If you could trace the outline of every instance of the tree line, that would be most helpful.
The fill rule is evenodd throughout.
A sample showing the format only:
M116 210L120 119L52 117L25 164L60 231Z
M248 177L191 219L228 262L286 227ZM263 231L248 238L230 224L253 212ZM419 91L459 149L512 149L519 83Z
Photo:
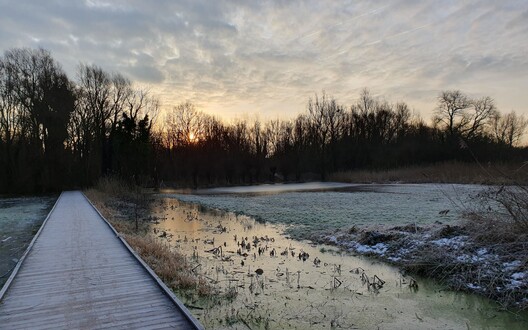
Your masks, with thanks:
M0 59L0 169L0 193L18 193L58 191L71 187L90 186L102 175L115 174L136 178L150 174L152 125L152 118L159 110L159 103L147 90L136 88L131 81L119 74L109 74L97 66L80 64L76 81L70 79L48 51L41 49L13 49L5 52Z
M160 133L160 147L158 155L162 177L170 181L183 182L191 186L282 181L297 181L305 179L326 179L327 175L334 172L358 169L384 169L452 160L467 162L518 161L525 160L528 155L528 150L518 146L528 123L523 117L513 113L501 114L490 97L472 99L458 90L440 92L432 126L412 112L405 102L392 103L373 97L367 89L363 89L357 102L346 107L324 92L309 99L306 111L292 120L248 121L238 121L228 125L195 109L191 103L183 103L175 107L168 113Z
M136 183L158 186L162 181L192 187L221 184L235 184L312 179L326 179L327 175L336 171L370 168L382 169L450 160L473 161L477 158L481 161L526 160L527 150L518 146L528 122L516 113L501 114L490 96L474 99L457 90L444 91L439 94L432 124L427 124L403 102L393 103L374 97L365 88L354 105L343 105L324 92L308 99L306 111L291 120L240 120L228 123L197 110L192 103L184 102L160 115L160 101L146 89L138 87L119 73L109 73L94 65L79 64L76 79L71 80L47 50L40 49L13 49L3 53L0 62L0 193L56 191L72 187L88 187L105 175L120 176Z

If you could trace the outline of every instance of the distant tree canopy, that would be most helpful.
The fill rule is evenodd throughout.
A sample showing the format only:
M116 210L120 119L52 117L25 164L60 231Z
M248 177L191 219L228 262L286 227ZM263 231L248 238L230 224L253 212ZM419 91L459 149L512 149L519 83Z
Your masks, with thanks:
M284 121L272 120L265 123L242 121L227 125L212 117L197 111L188 101L175 107L166 116L161 137L160 169L162 178L190 186L300 180L307 177L324 180L329 173L345 170L369 168L382 169L452 160L475 162L475 156L481 161L524 161L528 153L526 149L515 147L527 127L526 119L513 113L502 116L490 97L472 100L460 91L444 91L439 96L433 125L429 126L419 117L412 114L407 104L401 102L394 104L374 98L365 88L356 103L346 107L324 92L308 100L306 112L291 120ZM470 145L472 153L460 146Z
M432 125L428 125L410 110L406 102L392 103L373 97L367 89L362 90L356 103L345 106L324 92L309 99L306 111L291 120L239 121L229 124L197 110L192 103L184 102L174 107L154 126L153 119L158 117L160 102L146 90L137 87L128 79L117 73L111 74L94 65L79 64L77 79L72 82L46 49L13 49L4 53L0 60L0 193L21 193L57 191L65 188L90 186L103 175L118 175L135 182L156 185L162 180L180 185L191 186L301 180L307 178L325 179L328 174L336 171L369 168L382 169L450 160L473 161L475 156L482 161L526 160L527 150L518 146L528 124L524 117L513 113L501 114L491 97L472 99L459 90L444 91L439 94ZM461 144L470 146L472 153L460 148Z

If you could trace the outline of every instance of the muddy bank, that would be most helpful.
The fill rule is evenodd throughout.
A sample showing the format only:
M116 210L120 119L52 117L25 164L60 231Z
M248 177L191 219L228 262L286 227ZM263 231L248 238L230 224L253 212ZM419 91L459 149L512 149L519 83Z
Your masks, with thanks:
M453 289L480 294L497 301L504 307L519 310L528 310L528 257L526 253L528 238L524 236L503 237L501 242L489 243L482 239L470 223L462 221L454 225L439 224L423 225L390 226L384 225L360 227L354 226L344 230L338 230L331 233L313 234L311 238L316 242L334 245L357 254L374 257L396 266L409 273L430 277L441 281ZM480 228L485 231L491 231L495 228Z

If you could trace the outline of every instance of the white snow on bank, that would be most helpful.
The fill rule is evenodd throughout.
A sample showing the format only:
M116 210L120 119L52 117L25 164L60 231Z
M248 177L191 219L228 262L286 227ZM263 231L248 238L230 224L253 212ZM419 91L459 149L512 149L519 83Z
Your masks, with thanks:
M334 189L352 187L359 186L359 184L353 184L333 182L310 182L308 183L280 184L269 184L249 186L223 187L199 190L198 193L214 194L217 193L234 193L238 194L251 193L276 193L292 191L306 191Z
M472 255L463 254L456 257L456 260L462 263L475 263L485 261L488 259L486 255L482 256Z
M330 236L328 237L327 238L328 242L335 244L338 244L338 241L336 236Z
M518 272L511 275L511 277L515 280L521 280L525 278L526 276L527 275L523 272Z
M388 248L387 244L382 243L378 243L372 246L368 245L364 245L357 243L356 243L353 249L359 253L372 253L382 255L384 255Z
M521 261L517 260L511 262L507 262L503 263L504 271L511 271L516 269L521 266Z
M511 279L510 283L507 287L510 289L520 288L524 283L521 281Z
M467 288L474 290L478 290L482 288L478 285L476 285L472 283L469 283L465 286L467 286Z
M456 260L463 263L473 263L484 262L492 259L496 259L498 257L497 256L493 254L489 254L487 249L485 248L481 248L477 251L476 255L473 255L463 254L456 257Z
M464 246L465 244L465 240L469 237L467 236L454 236L456 237L447 238L443 238L436 240L430 242L438 246L442 246L449 247L454 249L458 249Z
M378 243L374 245L364 245L354 241L344 241L339 239L342 237L329 236L325 238L328 243L332 243L337 245L343 247L361 254L372 253L380 255L384 255L388 249L388 246L384 243Z

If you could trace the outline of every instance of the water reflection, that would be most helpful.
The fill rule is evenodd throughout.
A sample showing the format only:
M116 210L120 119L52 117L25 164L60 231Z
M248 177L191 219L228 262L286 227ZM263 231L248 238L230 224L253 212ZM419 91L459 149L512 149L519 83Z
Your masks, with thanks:
M153 213L162 220L154 226L157 234L166 238L172 246L186 255L193 264L194 269L218 290L223 293L232 293L236 298L231 302L227 300L212 309L192 310L208 328L231 327L245 327L244 323L257 328L327 328L332 327L370 329L392 329L396 328L417 329L429 328L434 329L500 328L525 329L528 324L527 319L505 312L499 312L497 306L489 301L472 295L451 292L429 280L417 279L418 289L413 288L411 277L400 274L397 269L378 262L340 252L334 247L310 244L306 241L296 241L283 234L287 227L259 223L249 217L228 212L212 211L199 206L180 202L174 198L159 197L153 205Z

